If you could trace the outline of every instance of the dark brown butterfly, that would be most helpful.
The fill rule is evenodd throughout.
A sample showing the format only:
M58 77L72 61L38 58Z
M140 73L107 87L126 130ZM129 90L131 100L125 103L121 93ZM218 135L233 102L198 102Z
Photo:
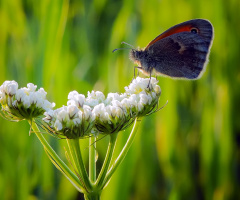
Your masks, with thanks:
M193 20L187 21L172 27L158 36L148 44L146 48L142 49L136 49L132 48L130 52L130 59L139 66L137 68L145 74L150 75L154 73L168 76L173 78L188 79L199 79L205 70L208 60L209 50L210 50L213 38L213 27L211 23L207 20L201 19L195 19Z

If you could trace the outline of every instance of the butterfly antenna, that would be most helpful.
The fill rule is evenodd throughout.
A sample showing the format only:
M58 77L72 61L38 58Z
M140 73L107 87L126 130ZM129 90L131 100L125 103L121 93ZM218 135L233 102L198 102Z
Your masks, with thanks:
M114 49L112 52L112 53L118 50L131 49L133 48L117 48L119 49Z
M131 47L133 48L131 49L135 49L135 47L130 44L127 43L123 41L122 43L121 41L121 44L125 44Z
M118 50L131 49L135 49L135 47L123 41L122 43L121 41L121 44L125 44L131 47L132 48L121 48L115 49L111 52L114 52Z

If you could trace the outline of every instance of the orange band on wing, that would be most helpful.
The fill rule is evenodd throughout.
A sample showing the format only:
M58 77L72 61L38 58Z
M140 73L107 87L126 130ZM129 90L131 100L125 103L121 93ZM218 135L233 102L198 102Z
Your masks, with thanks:
M153 40L149 43L145 49L148 49L151 45L160 40L173 34L181 32L189 32L191 30L192 26L193 25L183 25L185 26L181 26L173 27L163 33L158 36Z

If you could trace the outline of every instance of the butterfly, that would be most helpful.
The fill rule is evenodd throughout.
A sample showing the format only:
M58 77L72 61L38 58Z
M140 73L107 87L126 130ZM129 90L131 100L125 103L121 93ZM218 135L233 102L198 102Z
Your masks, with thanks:
M194 19L176 25L170 28L158 36L154 39L143 49L139 49L131 48L129 56L132 61L138 65L137 68L143 73L150 76L154 73L173 78L184 79L196 79L200 78L206 69L206 65L208 61L209 54L213 39L213 33L214 33L212 24L208 20L202 19Z

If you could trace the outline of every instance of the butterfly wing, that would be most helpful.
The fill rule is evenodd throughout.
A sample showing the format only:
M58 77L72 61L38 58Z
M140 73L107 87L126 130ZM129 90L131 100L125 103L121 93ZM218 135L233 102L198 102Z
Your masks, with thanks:
M197 19L181 23L169 29L157 37L152 41L148 45L145 49L151 57L153 61L156 72L165 75L177 78L195 79L200 77L204 71L208 59L209 49L211 45L213 36L213 28L210 22L206 20L201 19Z

